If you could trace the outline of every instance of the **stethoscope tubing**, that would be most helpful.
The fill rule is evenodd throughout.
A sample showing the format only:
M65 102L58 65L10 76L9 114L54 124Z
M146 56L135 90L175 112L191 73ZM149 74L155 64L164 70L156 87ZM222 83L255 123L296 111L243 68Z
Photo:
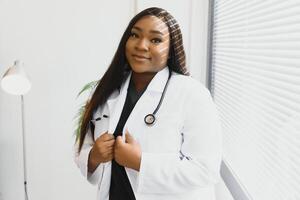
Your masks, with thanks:
M172 74L171 70L169 68L169 73L168 78L163 90L161 97L157 106L153 112L153 113L148 114L144 117L144 121L146 125L150 126L154 124L156 120L156 119L155 115L160 108L161 105L165 96L165 92L166 93L170 78L171 78L171 74ZM95 121L101 120L101 117L96 118L98 119L91 120L91 122L95 123ZM108 118L110 116L105 115L101 116L104 118Z
M144 117L144 121L146 124L146 125L150 126L154 124L156 120L155 114L156 114L160 107L162 103L168 86L170 78L171 78L171 73L172 73L170 69L169 70L169 75L166 83L164 87L163 92L161 96L160 100L155 110L154 110L152 114L148 114Z

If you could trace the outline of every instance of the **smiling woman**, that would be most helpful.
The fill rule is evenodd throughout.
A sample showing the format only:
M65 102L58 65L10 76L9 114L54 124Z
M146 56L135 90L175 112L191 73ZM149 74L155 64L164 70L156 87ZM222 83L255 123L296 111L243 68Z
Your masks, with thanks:
M131 20L121 39L119 46L110 66L99 82L91 98L86 105L80 128L80 134L77 138L75 160L83 175L93 184L98 184L98 199L105 200L161 200L181 200L185 199L202 200L214 200L214 184L218 182L220 177L219 172L221 160L221 132L217 112L209 92L202 84L189 76L185 64L185 55L180 28L175 19L164 9L154 7L142 11Z
M166 66L168 57L169 51L170 38L168 28L164 22L160 19L154 16L145 16L136 23L132 29L130 37L127 41L126 46L126 57L130 65L135 73L151 72L155 73L159 71Z
M145 16L138 21L134 26L131 31L130 37L127 41L126 46L126 52L125 52L127 60L132 70L132 77L135 84L137 90L140 91L146 86L156 73L162 69L166 66L169 53L170 38L168 28L164 22L160 18L153 16Z

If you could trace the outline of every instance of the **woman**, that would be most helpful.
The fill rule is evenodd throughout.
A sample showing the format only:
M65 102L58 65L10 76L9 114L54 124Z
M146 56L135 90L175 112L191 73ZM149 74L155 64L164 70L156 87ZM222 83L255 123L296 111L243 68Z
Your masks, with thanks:
M148 200L187 200L214 200L214 185L219 179L219 170L221 159L221 133L215 106L207 89L197 81L188 76L185 64L185 55L183 47L181 31L175 19L165 10L156 7L146 9L135 16L129 24L123 35L116 53L108 69L100 81L86 107L81 127L80 137L76 143L77 151L75 160L83 175L93 184L98 184L98 200L125 200L129 199Z

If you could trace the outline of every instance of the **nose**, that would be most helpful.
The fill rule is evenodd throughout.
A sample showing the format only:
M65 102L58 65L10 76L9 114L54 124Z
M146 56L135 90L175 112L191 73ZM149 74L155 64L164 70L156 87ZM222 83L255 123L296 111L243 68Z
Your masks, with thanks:
M148 51L149 46L148 48L148 41L147 43L146 39L141 39L139 40L138 40L135 46L136 51L137 50L144 51Z

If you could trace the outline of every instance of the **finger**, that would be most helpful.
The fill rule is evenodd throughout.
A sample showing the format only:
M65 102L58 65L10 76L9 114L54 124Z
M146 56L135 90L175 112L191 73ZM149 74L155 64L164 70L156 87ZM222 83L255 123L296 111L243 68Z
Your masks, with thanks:
M107 147L106 152L110 153L114 151L114 147L113 146L108 148Z
M129 133L128 128L126 128L125 132L126 133L124 134Z
M114 145L115 152L118 148L119 150L122 146L122 140L120 140L118 139L117 141L117 138L114 144Z
M96 140L96 142L103 140L106 136L107 138L106 134L107 136L107 132L105 132L101 134L100 135Z
M114 145L103 143L98 143L96 148L97 148L99 153L102 154L106 152L111 151L114 149Z
M114 150L114 146L110 146L112 147L102 147L100 151L102 152L100 153L103 153L110 152Z
M116 140L114 138L113 140L105 141L103 144L107 147L114 146L114 144Z
M110 134L106 133L97 138L96 142L99 143L112 140L113 138L114 140L114 136Z
M103 136L102 139L103 137L103 141L107 141L111 140L115 138L113 134L110 134L106 132Z
M104 158L106 158L108 155L113 154L114 150L104 150L98 155Z
M117 145L124 143L123 142L122 138L123 137L119 136L115 139L117 140L115 141Z
M113 151L109 152L108 151L105 155L105 157L109 157L114 155Z
M113 158L114 160L114 155L113 154L109 154L108 156L104 158L104 162L107 162L112 160Z
M125 139L126 143L130 143L130 144L134 142L135 141L133 137L132 137L128 131L125 133Z
M103 143L100 147L100 150L101 148L104 152L110 150L110 149L114 149L114 145L110 145L105 143L104 145Z

